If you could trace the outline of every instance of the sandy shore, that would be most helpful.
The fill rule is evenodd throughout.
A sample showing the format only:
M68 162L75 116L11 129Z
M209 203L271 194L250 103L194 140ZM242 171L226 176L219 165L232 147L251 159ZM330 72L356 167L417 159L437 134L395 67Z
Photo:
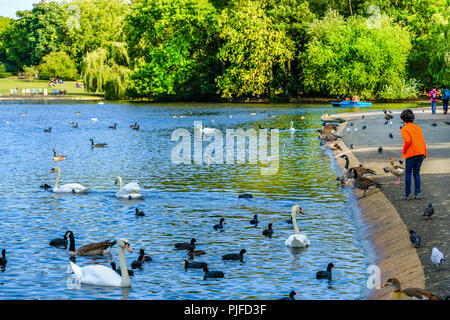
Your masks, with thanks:
M334 116L345 120L338 129L344 140L339 142L344 151L334 154L341 168L346 163L338 156L344 153L348 154L351 162L350 167L361 164L376 171L372 178L383 184L383 191L374 190L368 191L366 197L362 198L362 191L353 189L360 211L359 221L360 227L360 237L365 245L371 246L373 254L368 257L368 263L378 265L381 269L382 282L391 277L397 277L402 284L402 288L413 287L425 288L442 298L450 294L449 284L450 276L449 262L444 262L440 271L436 271L431 261L431 249L436 246L447 258L450 250L449 238L450 226L448 190L450 179L450 126L444 122L450 122L450 115L442 115L442 109L438 107L438 114L432 116L429 108L413 108L416 118L415 123L422 127L427 146L428 156L423 163L421 171L422 191L423 200L401 201L401 196L404 192L404 178L399 185L394 184L396 178L389 173L385 173L383 168L388 166L387 158L400 159L403 142L400 132L400 114L402 110L393 112L392 124L385 124L384 114L380 111L357 113L342 113ZM367 299L389 299L390 288L384 288L377 290L367 290ZM416 249L410 244L409 233L410 228L421 234L422 243L420 248ZM421 216L430 202L435 208L435 214L429 222ZM377 151L380 146L384 149L380 155ZM389 133L393 133L393 139L389 138ZM353 144L353 149L346 148ZM362 129L365 124L366 129Z

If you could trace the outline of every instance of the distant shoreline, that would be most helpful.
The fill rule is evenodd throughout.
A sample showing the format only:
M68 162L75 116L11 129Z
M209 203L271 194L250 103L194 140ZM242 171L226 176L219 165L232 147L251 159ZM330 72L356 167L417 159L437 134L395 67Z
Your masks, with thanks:
M104 98L99 96L88 96L84 97L80 96L73 96L68 95L64 96L2 96L0 97L0 101L28 101L49 100L72 100L76 101L80 100L85 101L97 101L104 100Z

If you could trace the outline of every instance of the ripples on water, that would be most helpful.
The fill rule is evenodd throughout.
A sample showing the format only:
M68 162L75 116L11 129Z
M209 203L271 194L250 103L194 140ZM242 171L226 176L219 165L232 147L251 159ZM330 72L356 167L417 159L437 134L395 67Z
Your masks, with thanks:
M3 299L277 299L295 289L298 299L358 299L365 281L365 268L363 252L355 237L352 203L348 193L336 185L336 168L330 159L330 154L321 147L315 130L320 126L321 112L331 112L331 108L309 107L284 107L247 105L231 107L227 105L160 105L52 103L32 104L13 102L0 105L0 165L2 172L0 183L0 249L7 248L8 265L0 275L0 289ZM288 128L291 119L297 131L293 134L286 131L280 131L280 168L277 175L261 176L259 164L189 165L174 165L170 159L171 150L177 143L170 140L173 130L184 127L193 133L193 122L200 120L204 126L226 129L267 127ZM137 258L138 249L142 248L154 259L132 277L132 289L94 287L85 285L77 289L67 285L68 251L48 246L50 239L63 236L66 230L74 231L77 248L88 243L124 237L129 239L133 254L126 253L127 265ZM208 262L210 270L225 271L225 279L203 280L201 269L184 270L185 252L174 250L174 243L188 241L192 236L197 239L197 249L208 253L194 260ZM57 195L39 188L43 181L53 186L57 175L49 173L54 164L52 148L67 156L66 161L56 163L61 167L61 184L77 182L91 189L87 195ZM306 214L298 216L299 228L311 241L312 247L302 250L293 251L284 246L284 241L294 230L287 222L294 204L300 204ZM118 174L125 182L137 181L144 190L145 199L140 201L116 200L114 179ZM80 266L97 263L109 266L111 261L118 263L117 246L113 246L110 257L76 257ZM316 271L325 269L329 261L335 264L333 281L315 279ZM243 247L248 251L243 262L221 261L222 254L239 252ZM271 239L263 237L262 230L271 222L275 233ZM225 218L225 229L218 233L212 228L221 217ZM97 143L109 143L105 149L91 149L89 137ZM257 213L261 223L255 228L248 223ZM252 193L254 199L237 199L239 193ZM134 217L136 205L146 213L145 217ZM140 124L141 131L133 131L128 127L136 121ZM70 121L78 123L80 129L72 129ZM186 114L185 118L170 118L175 114ZM117 122L117 131L107 128ZM51 134L42 131L52 126ZM268 118L269 113L276 114L277 118ZM28 117L18 116L26 110Z

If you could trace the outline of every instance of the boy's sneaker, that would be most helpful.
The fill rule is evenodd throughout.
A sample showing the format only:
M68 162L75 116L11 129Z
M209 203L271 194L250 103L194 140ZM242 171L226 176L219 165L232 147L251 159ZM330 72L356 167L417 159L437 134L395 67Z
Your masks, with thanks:
M401 199L404 200L412 200L413 198L414 197L410 194L411 195L402 195Z
M414 198L415 199L420 199L418 200L422 199L421 193L419 193L415 195Z

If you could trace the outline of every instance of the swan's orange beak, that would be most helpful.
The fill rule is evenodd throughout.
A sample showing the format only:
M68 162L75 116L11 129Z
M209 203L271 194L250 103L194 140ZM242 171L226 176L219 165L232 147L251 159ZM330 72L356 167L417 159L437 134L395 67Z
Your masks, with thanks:
M49 174L54 173L54 168L52 168Z
M304 215L304 213L302 209L301 208L299 212Z
M126 248L128 252L132 253L132 250L130 248L128 243L125 244L125 248Z

